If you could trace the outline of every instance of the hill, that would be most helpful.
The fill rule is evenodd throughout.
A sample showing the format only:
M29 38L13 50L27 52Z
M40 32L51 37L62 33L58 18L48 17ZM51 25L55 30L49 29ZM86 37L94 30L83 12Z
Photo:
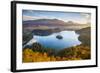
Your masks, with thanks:
M34 29L45 29L58 28L62 30L63 29L68 29L75 30L87 27L88 26L90 25L88 24L82 24L76 23L72 21L64 22L63 20L55 19L39 19L37 20L33 20L23 21L23 27L29 29L33 30Z
M82 45L86 45L90 46L91 44L91 28L89 27L85 28L79 30L76 30L76 33L80 34L80 35L78 39L84 44Z

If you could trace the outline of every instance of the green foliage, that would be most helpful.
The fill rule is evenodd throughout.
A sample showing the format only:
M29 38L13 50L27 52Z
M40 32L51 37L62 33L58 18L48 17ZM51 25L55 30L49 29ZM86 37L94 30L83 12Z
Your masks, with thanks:
M90 48L87 46L80 44L82 45L75 46L68 48L66 48L57 52L56 50L45 48L41 45L38 43L34 43L32 47L31 48L27 48L23 50L23 62L27 63L28 62L39 62L54 61L61 61L76 60L81 60L90 59L91 57Z
M79 46L69 47L71 48L66 48L63 50L59 51L57 55L61 56L61 57L74 58L86 59L90 59L90 54L91 56L90 49L88 46L81 45L77 45Z
M41 53L45 52L49 54L47 55L50 55L55 54L55 50L50 48L46 48L42 46L42 45L38 43L34 43L31 48L33 51L37 52L41 52Z

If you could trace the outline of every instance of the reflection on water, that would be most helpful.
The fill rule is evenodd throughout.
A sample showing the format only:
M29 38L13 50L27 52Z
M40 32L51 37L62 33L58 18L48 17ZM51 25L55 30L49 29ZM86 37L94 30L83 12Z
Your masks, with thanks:
M68 48L69 47L81 44L81 43L78 39L79 35L74 32L76 31L62 31L58 33L54 33L48 36L44 36L34 35L34 39L36 39L38 43L39 43L43 46L47 48L60 49ZM63 38L59 40L60 39L56 38L57 35L59 35Z

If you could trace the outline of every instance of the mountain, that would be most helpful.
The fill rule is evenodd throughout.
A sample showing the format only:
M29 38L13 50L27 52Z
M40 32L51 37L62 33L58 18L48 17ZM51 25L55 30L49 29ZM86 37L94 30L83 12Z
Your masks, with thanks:
M72 21L64 22L63 20L55 19L40 19L36 20L33 20L23 21L23 27L27 29L46 29L50 28L48 29L55 28L66 29L77 30L83 28L85 28L91 25L89 24L82 24L76 23Z
M88 24L82 24L76 23L72 21L64 22L63 20L55 19L40 19L36 20L33 20L23 21L23 24L25 27L28 26L26 27L30 26L28 27L33 26L84 26L85 25L86 26Z
M59 26L57 25L62 26L66 25L66 23L64 21L56 19L39 19L37 20L33 20L23 21L23 25L26 26Z

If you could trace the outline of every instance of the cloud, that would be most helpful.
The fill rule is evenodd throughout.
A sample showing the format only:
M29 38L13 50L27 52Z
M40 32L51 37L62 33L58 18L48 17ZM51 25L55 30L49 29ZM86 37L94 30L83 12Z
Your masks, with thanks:
M25 21L30 20L34 20L35 18L31 16L23 15L23 20Z
M36 16L38 17L34 16L23 15L23 21L31 20L44 19L54 19L54 17L49 18L46 16Z
M89 13L81 13L82 16L84 21L87 23L91 23L91 14Z
M87 13L82 13L81 15L86 19L90 20L91 18L91 14Z
M23 15L23 21L32 20L42 19L46 19L48 17L37 17L33 16Z

